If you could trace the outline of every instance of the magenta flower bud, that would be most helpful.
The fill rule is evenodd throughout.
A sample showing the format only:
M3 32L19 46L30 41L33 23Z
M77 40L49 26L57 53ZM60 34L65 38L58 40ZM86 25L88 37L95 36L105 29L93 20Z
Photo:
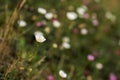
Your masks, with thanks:
M110 73L109 78L109 80L117 80L117 78L115 74L114 73Z
M74 34L77 34L79 32L77 28L74 28L73 31Z
M86 13L83 15L85 19L89 19L89 17L90 17L88 13Z
M87 57L88 60L90 61L94 61L95 57L91 54L90 53Z
M94 26L97 26L99 23L97 19L94 19L92 22Z
M54 77L52 75L48 75L47 78L47 80L54 80Z
M42 23L41 22L37 22L36 25L37 27L41 27L42 25Z

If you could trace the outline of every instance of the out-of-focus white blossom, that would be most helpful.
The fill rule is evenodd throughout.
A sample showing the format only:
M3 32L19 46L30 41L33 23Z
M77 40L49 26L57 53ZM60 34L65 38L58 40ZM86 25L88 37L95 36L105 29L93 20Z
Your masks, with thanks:
M113 22L116 20L116 16L112 14L112 13L108 11L107 13L106 11L105 17Z
M84 35L85 35L89 32L88 31L86 28L82 28L81 30L81 34Z
M68 37L63 37L62 41L65 42L70 42L70 38Z
M50 31L50 27L47 27L43 30L48 34L49 34L51 30Z
M63 42L62 45L63 48L68 49L72 46L67 42Z
M101 70L103 68L103 64L101 63L97 63L96 66L97 69Z
M77 11L80 17L83 17L86 11L87 11L87 7L85 6L80 6L82 7L78 7L76 11Z
M53 13L46 13L45 16L45 18L49 20L53 18Z
M52 46L54 47L52 48L57 48L59 46L55 43L54 42Z
M47 13L46 9L39 7L38 9L38 13L45 14Z
M24 27L28 24L23 20L19 20L18 23L18 24L20 27Z
M60 77L65 78L67 78L67 74L62 70L60 70L59 73Z
M41 43L45 41L46 41L46 39L43 34L42 32L38 31L37 30L34 34L36 41Z
M55 28L59 28L61 25L61 23L57 20L55 20L53 21L53 25Z
M74 12L67 12L67 14L66 15L69 20L73 20L77 19L77 14Z

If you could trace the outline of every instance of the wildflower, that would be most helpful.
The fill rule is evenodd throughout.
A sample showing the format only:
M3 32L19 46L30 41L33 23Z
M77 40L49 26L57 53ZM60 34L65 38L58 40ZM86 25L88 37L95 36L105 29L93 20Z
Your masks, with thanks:
M24 27L28 24L23 20L19 20L18 23L18 24L20 27Z
M103 68L103 64L101 63L97 63L96 66L97 69L100 70Z
M88 32L86 28L82 28L81 30L81 34L84 35L86 35Z
M77 8L77 11L80 17L83 17L86 11L87 11L87 7L83 5L83 6Z
M67 78L67 74L62 70L60 70L59 73L60 77L65 78Z
M100 23L97 21L99 20L95 19L93 20L92 21L93 25L96 26Z
M90 61L94 61L95 57L91 54L90 53L87 57L88 60Z
M52 75L48 75L47 78L47 80L54 80L54 77Z
M40 7L39 9L38 7L38 13L45 14L47 13L46 9Z
M62 41L65 42L70 42L70 41L69 37L63 37Z
M69 20L75 20L77 18L77 14L74 12L67 12L67 14L66 15Z
M113 73L110 73L109 78L109 80L117 80L117 76Z
M63 42L62 45L63 48L68 49L71 47L69 43L67 42Z
M37 27L41 27L42 25L42 23L41 22L37 22L36 25Z
M45 16L45 18L49 20L53 18L53 13L46 13Z
M52 46L54 47L52 48L57 48L59 46L55 43L54 42Z
M58 20L53 20L53 25L55 28L59 28L61 24Z
M36 41L41 43L45 41L46 41L45 37L44 37L42 32L38 31L37 31L34 33Z
M78 33L78 29L76 28L74 28L73 31L74 34L77 34Z
M50 31L50 27L47 27L43 30L48 34L49 34L51 30Z
M82 16L86 19L87 19L91 16L87 13L86 13Z
M112 13L108 11L107 13L106 11L105 17L113 22L116 20L116 16L112 14Z

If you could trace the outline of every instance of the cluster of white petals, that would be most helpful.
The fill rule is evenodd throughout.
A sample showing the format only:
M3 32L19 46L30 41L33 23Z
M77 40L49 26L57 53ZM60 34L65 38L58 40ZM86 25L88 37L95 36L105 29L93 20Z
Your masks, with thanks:
M76 10L80 17L83 17L87 10L87 7L83 5L83 6L78 7Z
M54 15L52 15L54 14L50 12L45 14L45 18L49 20L53 18Z
M25 27L27 25L26 21L22 20L19 20L18 23L19 27Z
M82 28L81 30L81 34L84 35L85 35L89 32L88 31L86 28Z
M42 32L38 31L37 30L34 34L36 41L41 43L45 41L46 41L46 39L43 34Z
M69 42L70 42L70 41L69 37L65 36L64 38L63 36L62 43L62 48L67 49L71 48L71 46Z
M61 23L57 20L55 20L53 21L53 25L55 28L59 28L61 25Z
M99 71L100 70L103 68L103 64L101 63L96 63L96 67Z
M59 73L60 77L65 78L67 78L67 74L62 70L60 70Z
M106 11L105 17L113 22L116 20L116 16L112 14L112 13L108 11L107 13Z
M38 9L38 13L42 14L46 14L47 12L47 10L43 8L39 7Z
M70 42L70 38L66 36L64 37L63 37L62 41L65 42Z
M77 14L74 12L67 12L66 15L69 20L73 20L77 19Z
M68 49L72 46L68 43L66 42L63 42L62 45L63 48Z

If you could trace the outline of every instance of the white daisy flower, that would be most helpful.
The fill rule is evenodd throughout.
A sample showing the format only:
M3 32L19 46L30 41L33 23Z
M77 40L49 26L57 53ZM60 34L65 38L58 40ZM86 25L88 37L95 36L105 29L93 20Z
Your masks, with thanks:
M82 7L78 7L77 10L78 13L80 17L83 17L86 11L87 11L87 7L85 6L80 6Z
M63 37L62 41L65 42L70 42L70 38L68 37Z
M59 28L61 24L58 20L54 20L53 23L53 25L55 28Z
M44 37L42 32L38 31L37 31L34 33L36 41L41 43L47 40L46 39L45 37Z
M57 48L59 46L55 43L54 42L52 46L54 47L52 48Z
M62 45L63 48L68 49L72 46L67 42L63 42Z
M28 24L23 20L19 20L18 23L18 24L20 27L24 27Z
M59 73L60 77L65 78L67 78L67 74L62 70L60 70Z
M77 19L77 14L74 12L67 12L67 14L66 15L69 20L73 20Z
M88 31L86 28L82 28L81 30L81 34L84 35L85 35L89 32Z
M96 66L97 69L101 70L103 68L103 64L101 63L97 63Z
M113 22L116 20L116 16L112 14L112 13L108 11L107 13L106 11L105 17Z
M46 9L39 7L38 9L38 13L45 14L47 13Z
M53 13L46 13L45 16L45 18L49 20L53 18Z

